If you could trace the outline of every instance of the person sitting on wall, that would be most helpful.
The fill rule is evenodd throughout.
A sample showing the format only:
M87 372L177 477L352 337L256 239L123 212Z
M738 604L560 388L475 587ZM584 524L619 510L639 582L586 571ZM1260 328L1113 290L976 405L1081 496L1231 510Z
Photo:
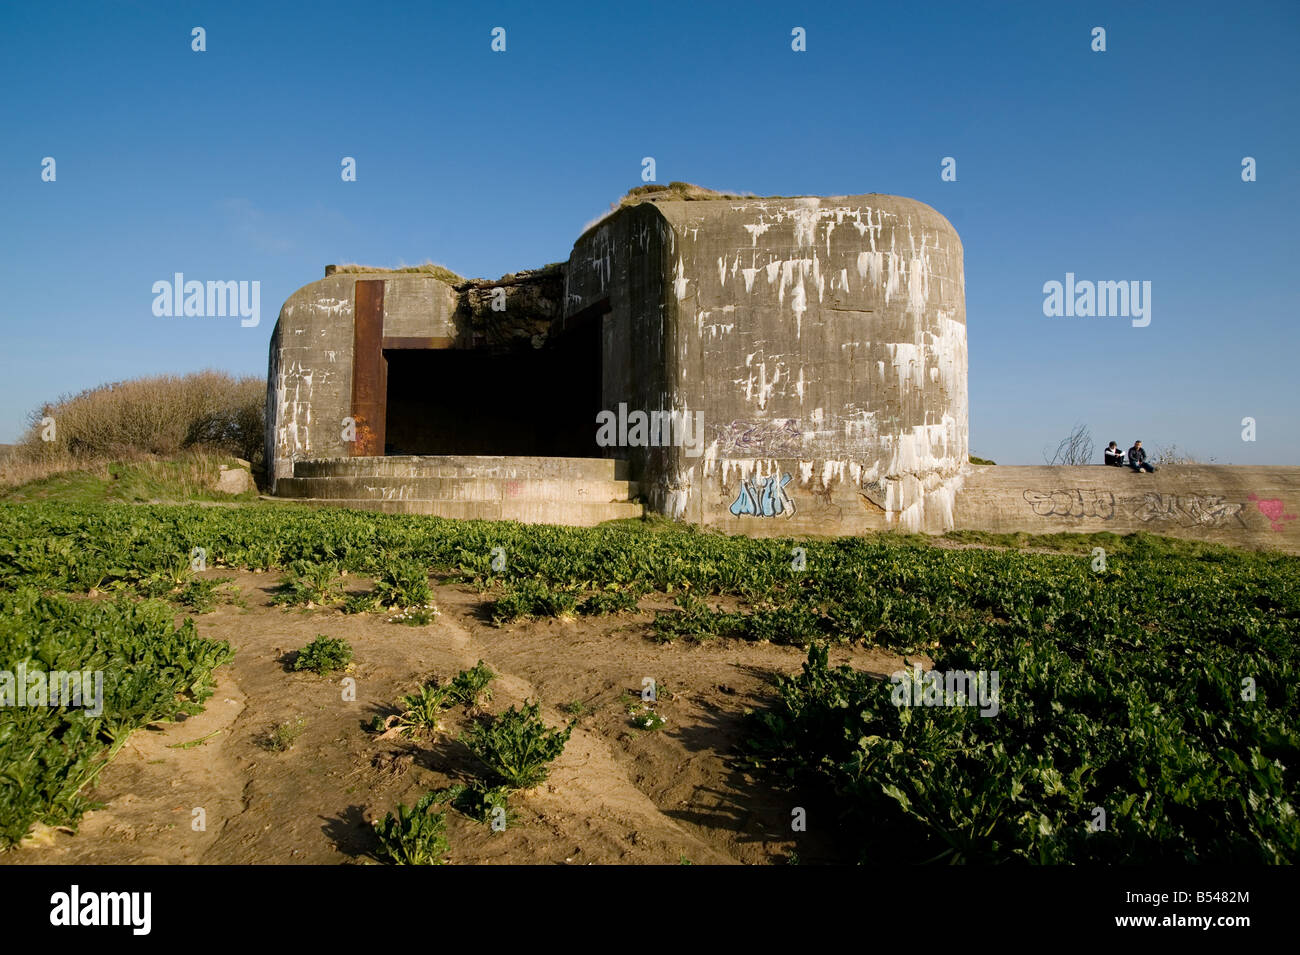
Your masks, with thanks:
M1128 451L1128 465L1136 472L1155 472L1157 469L1146 461L1146 452L1142 447L1142 443L1139 439Z
M1116 441L1111 441L1108 447L1104 451L1104 464L1111 466L1120 467L1123 465L1124 453L1117 446Z

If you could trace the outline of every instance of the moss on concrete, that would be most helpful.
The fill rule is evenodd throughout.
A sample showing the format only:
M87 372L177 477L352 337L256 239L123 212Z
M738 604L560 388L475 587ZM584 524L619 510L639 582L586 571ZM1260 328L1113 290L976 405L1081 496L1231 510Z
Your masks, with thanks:
M354 263L350 263L327 266L325 272L327 276L338 273L351 274L384 274L410 273L430 275L450 285L457 285L467 282L465 278L441 265L431 262L427 262L420 265L395 267L391 268L366 266Z

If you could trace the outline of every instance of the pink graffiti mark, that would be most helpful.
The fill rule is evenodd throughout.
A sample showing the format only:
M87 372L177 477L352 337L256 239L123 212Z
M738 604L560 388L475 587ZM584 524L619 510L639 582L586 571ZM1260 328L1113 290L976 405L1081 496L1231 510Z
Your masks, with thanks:
M1248 495L1248 500L1255 502L1258 509L1271 522L1271 529L1275 531L1282 531L1284 527L1283 522L1298 519L1296 514L1284 513L1285 505L1281 499L1261 499L1254 493Z

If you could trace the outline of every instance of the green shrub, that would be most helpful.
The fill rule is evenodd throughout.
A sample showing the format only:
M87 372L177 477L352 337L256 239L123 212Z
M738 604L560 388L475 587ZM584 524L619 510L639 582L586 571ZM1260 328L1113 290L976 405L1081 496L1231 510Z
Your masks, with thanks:
M422 731L432 733L438 730L441 711L447 706L452 694L452 688L448 686L440 686L435 682L430 682L419 688L416 693L402 697L399 703L401 711L395 722L400 731L408 735Z
M579 605L578 612L584 615L605 615L637 612L638 608L638 601L643 592L638 588L620 588L601 590L590 595Z
M757 716L754 758L797 775L821 775L835 787L852 813L850 834L867 857L912 861L1075 863L1295 862L1300 856L1300 823L1294 811L1300 739L1279 707L1297 673L1291 663L1278 663L1270 677L1250 652L1190 654L1188 643L1148 634L1143 652L1134 653L1128 641L1100 633L1083 646L1065 634L1026 628L1012 635L991 632L969 649L940 650L934 669L999 672L998 713L983 717L975 707L895 705L894 684L844 666L829 667L825 646L813 646L800 675L779 680L779 704ZM1243 701L1239 674L1260 674L1261 698Z
M491 619L497 625L521 619L572 616L577 608L577 594L568 586L552 586L542 581L527 579L505 585L502 595L492 604Z
M353 649L345 640L318 635L313 641L298 651L293 666L294 671L309 670L321 675L340 670L345 670L353 660Z
M535 702L525 704L521 710L512 707L500 715L476 723L461 739L474 754L500 779L513 789L530 789L541 783L549 775L549 764L561 754L572 732L572 724L562 730L549 730L539 717L540 705Z
M679 638L694 642L701 643L721 637L738 635L744 632L746 623L745 614L710 609L704 600L689 591L678 595L674 601L681 610L670 612L658 612L651 626L652 635L660 642L671 642Z
M212 692L213 670L234 658L229 644L199 638L190 619L175 627L173 608L161 602L71 600L24 588L0 593L0 669L16 674L21 665L30 673L83 672L93 674L79 705L0 705L0 849L19 841L34 822L73 828L89 805L80 794L133 732L147 724L198 713ZM99 691L93 690L95 672L101 674ZM98 705L89 697L102 691Z
M173 599L179 605L198 614L205 614L211 612L223 596L221 589L232 580L229 578L194 578L185 582Z
M309 607L316 606L328 606L341 600L341 581L338 565L331 563L317 563L306 560L296 560L291 563L288 573L282 581L278 590L270 601L276 605Z
M474 706L491 698L490 684L496 675L481 659L473 668L459 672L452 680L449 688L451 701L469 706Z
M421 797L412 808L399 804L397 817L389 812L383 821L374 822L374 830L380 844L380 857L396 865L442 865L449 847L445 834L445 812L430 810L439 794L430 792Z
M429 608L433 605L432 594L428 577L428 566L422 562L410 559L391 557L381 561L375 583L374 596L379 605L390 609Z
M290 750L305 730L306 722L304 718L293 720L273 726L263 740L264 748L276 752L286 752Z

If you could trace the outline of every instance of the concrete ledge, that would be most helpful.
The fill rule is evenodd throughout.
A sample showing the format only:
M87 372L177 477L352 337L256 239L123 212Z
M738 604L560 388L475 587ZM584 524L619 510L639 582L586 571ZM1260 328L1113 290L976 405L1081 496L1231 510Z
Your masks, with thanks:
M427 501L419 500L397 501L346 499L331 500L274 498L281 502L377 511L385 513L426 515L446 518L497 521L516 521L527 524L548 524L566 526L591 526L610 520L644 517L644 509L641 504L632 502L549 501Z
M277 486L277 494L284 497L353 500L499 501L561 501L626 502L637 494L635 482L576 478L532 478L481 477L470 475L464 477L386 476L347 476L282 478Z

